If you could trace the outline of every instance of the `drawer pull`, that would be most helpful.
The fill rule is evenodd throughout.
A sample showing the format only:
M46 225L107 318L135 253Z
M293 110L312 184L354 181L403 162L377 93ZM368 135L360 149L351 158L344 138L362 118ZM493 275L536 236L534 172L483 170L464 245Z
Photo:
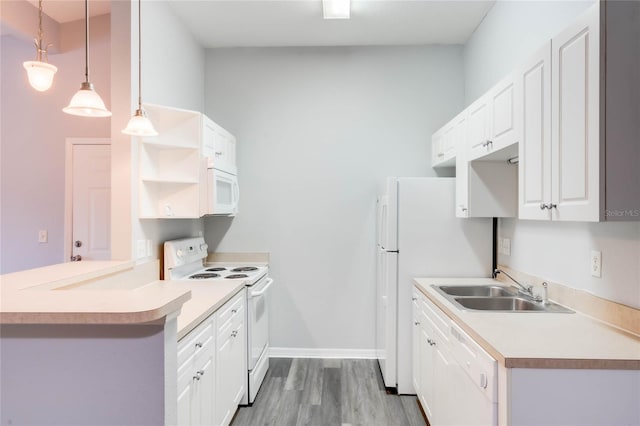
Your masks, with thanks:
M232 314L234 314L238 312L238 309L233 309L231 310Z
M196 342L195 345L196 348L202 348L203 344L204 343L198 342Z

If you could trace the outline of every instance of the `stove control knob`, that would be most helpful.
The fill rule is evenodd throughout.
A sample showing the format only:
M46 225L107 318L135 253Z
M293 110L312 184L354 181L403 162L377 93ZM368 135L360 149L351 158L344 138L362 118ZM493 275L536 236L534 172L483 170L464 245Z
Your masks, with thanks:
M176 251L176 254L178 258L182 258L184 255L184 251L180 249Z
M207 251L208 247L209 246L205 243L200 245L200 250L203 251Z

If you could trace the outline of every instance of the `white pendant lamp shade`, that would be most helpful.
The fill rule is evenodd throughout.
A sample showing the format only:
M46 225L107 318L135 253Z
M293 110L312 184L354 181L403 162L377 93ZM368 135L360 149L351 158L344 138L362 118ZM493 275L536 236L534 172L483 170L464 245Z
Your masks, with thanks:
M150 120L146 116L142 107L142 50L141 11L141 0L138 0L138 107L133 116L129 121L126 128L122 130L122 133L134 136L142 137L157 136L158 134Z
M65 113L78 116L95 117L108 117L112 115L110 111L106 109L104 102L94 89L91 83L84 82L81 87L72 98L68 106L62 109Z
M73 115L88 117L110 117L112 114L105 106L104 102L95 90L93 85L89 79L89 23L88 0L85 0L85 81L81 84L81 88L75 93L67 107L63 108L63 112Z
M47 48L52 44L46 45L43 41L44 35L42 21L43 11L42 0L38 1L38 32L34 42L36 49L36 61L26 61L22 64L27 72L29 84L36 90L42 92L46 91L52 86L54 75L57 71L57 67L47 62L48 56Z
M23 63L23 65L27 72L29 83L36 90L42 92L46 91L52 86L54 75L57 71L57 67L48 63L40 61L27 61Z
M138 109L133 117L129 121L126 128L122 130L122 133L134 136L142 137L151 136L157 136L158 134L150 120L146 117L141 109Z

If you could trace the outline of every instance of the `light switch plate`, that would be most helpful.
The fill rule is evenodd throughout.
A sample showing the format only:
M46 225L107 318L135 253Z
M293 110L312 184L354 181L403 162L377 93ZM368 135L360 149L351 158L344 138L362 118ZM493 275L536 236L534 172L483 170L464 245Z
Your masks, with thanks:
M46 230L39 230L38 235L38 243L48 243L48 231Z
M601 251L592 250L591 253L590 264L590 268L591 276L601 278L602 274L602 255Z
M146 249L146 255L147 257L151 257L152 255L152 240L147 240Z

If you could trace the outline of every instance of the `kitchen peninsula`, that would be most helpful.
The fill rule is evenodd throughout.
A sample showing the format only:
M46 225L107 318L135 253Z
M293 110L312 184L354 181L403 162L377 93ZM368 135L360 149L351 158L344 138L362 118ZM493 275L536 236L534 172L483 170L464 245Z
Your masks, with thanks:
M133 262L104 261L100 262L72 262L0 276L0 388L2 400L0 424L174 424L176 420L176 356L178 335L186 333L200 313L202 303L206 302L208 310L214 310L243 288L243 282L234 282L207 294L194 283L172 283L157 281L158 261L135 266ZM198 294L197 304L192 298L192 290Z

